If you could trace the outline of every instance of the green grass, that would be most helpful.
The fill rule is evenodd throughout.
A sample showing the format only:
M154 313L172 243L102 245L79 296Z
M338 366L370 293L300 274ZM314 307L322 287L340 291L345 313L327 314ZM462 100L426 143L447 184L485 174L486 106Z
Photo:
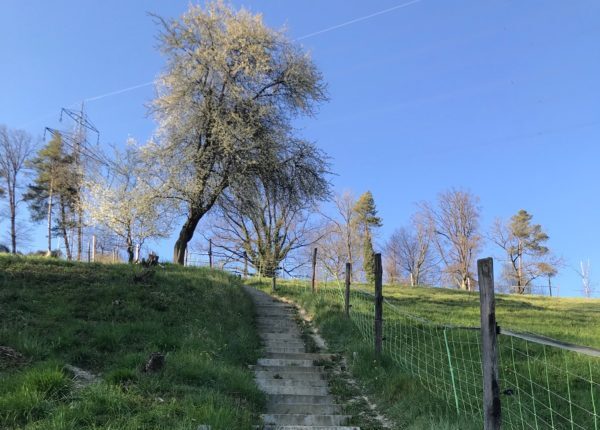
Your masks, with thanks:
M529 295L498 295L496 297L496 316L499 325L517 331L531 332L582 345L600 348L600 299L566 298L553 298ZM404 311L440 323L469 326L480 326L479 307L479 293L437 288L385 286L383 295Z
M319 293L313 296L305 283L280 282L279 294L295 300L312 313L324 336L335 351L345 354L353 373L400 429L458 429L481 428L481 379L479 331L444 328L439 325L479 326L479 309L478 294L439 289L386 287L384 291L387 301L384 307L384 356L378 362L373 355L373 301L355 289L352 294L352 321L344 318L339 288L331 286L322 286ZM600 360L503 336L499 336L500 367L504 428L595 428L599 423L593 416L593 406L600 412ZM600 325L599 302L576 299L557 299L534 297L498 296L497 315L499 325L516 330L534 332L576 343L598 346L598 332Z
M134 266L73 263L50 259L0 256L0 346L8 346L24 355L28 362L19 366L0 359L0 429L170 429L197 429L200 424L209 424L214 429L250 429L257 420L257 412L262 409L264 399L246 366L256 361L260 342L254 329L252 304L241 290L239 281L223 272L167 265L139 284L133 278L143 269ZM67 363L100 375L100 381L83 388L75 387L72 378L64 368ZM159 351L167 354L164 369L155 373L143 373L141 369L150 353Z

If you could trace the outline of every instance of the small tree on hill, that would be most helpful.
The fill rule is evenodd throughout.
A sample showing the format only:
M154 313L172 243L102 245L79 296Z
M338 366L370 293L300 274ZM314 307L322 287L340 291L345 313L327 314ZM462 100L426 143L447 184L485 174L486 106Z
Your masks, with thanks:
M4 126L0 126L0 178L4 183L8 197L10 228L11 253L17 253L17 210L18 206L21 201L21 177L27 168L27 162L34 151L34 145L32 137L26 132L22 130L11 130Z
M363 248L363 268L367 281L371 284L374 280L374 259L373 236L373 229L383 226L381 218L377 216L377 212L373 196L371 192L367 191L360 196L354 207L354 211L356 214L356 221L362 236Z
M481 244L481 236L479 232L479 220L480 216L479 199L470 192L454 189L450 189L439 194L436 205L421 203L422 214L428 221L434 233L434 243L441 259L444 264L444 273L459 289L474 290L475 280L473 266L474 266L476 253Z
M76 200L77 186L74 173L75 167L72 156L65 153L61 136L57 133L38 153L30 162L30 166L34 174L34 180L28 187L24 197L29 206L32 220L37 221L46 220L48 241L47 254L50 255L52 251L52 237L58 233L62 235L68 260L72 259L68 231L74 225L73 216ZM58 207L59 217L54 217Z
M397 273L412 286L432 284L435 283L438 277L437 259L434 253L433 236L433 232L429 224L426 222L417 214L413 218L410 226L396 229L386 244L386 256L390 256L390 264L393 260L393 267L389 267L392 273Z
M493 228L491 236L493 241L506 252L507 264L505 268L505 278L515 287L517 293L523 294L534 280L542 276L556 275L556 267L559 263L558 259L552 256L548 247L545 245L549 237L542 229L541 225L532 223L533 216L525 210L519 210L507 224L498 219Z
M126 246L129 264L134 262L135 246L141 247L148 238L167 238L171 230L171 219L168 215L169 211L146 185L147 181L139 179L144 173L143 164L135 141L129 140L125 151L115 150L113 165L103 174L95 175L94 181L89 181L86 187L89 191L84 200L84 206L93 222L102 226L111 231Z

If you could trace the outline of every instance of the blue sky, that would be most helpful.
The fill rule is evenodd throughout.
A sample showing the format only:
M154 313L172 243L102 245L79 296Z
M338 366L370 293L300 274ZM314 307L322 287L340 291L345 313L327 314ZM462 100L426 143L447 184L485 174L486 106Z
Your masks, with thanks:
M329 87L330 102L322 106L316 118L302 120L297 124L304 136L315 141L333 157L335 190L372 191L384 222L380 240L408 221L417 201L434 199L437 193L450 187L465 187L481 198L484 231L496 217L507 218L523 207L550 233L550 247L568 263L556 281L564 295L577 295L581 284L573 269L581 259L590 259L594 279L600 281L600 200L598 196L600 148L600 48L600 3L594 0L464 1L421 0L399 8L300 40L323 73ZM41 136L44 126L60 127L58 116L61 106L78 106L83 99L97 98L86 103L89 115L101 132L102 143L122 143L130 135L143 143L156 127L146 108L154 93L151 85L96 99L101 95L152 81L165 64L156 49L156 27L146 12L174 18L187 10L188 1L3 1L0 8L0 123ZM287 27L291 38L300 38L410 1L260 1L233 1L263 15L268 26ZM36 230L32 248L43 248L43 232ZM171 255L171 241L157 245L162 255ZM499 251L490 246L483 254L501 256Z

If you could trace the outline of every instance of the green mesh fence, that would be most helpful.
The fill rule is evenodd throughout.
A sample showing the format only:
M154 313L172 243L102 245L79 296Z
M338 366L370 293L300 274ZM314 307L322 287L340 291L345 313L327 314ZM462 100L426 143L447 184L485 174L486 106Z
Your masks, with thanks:
M600 430L600 358L501 333L498 340L503 429L570 429ZM384 328L383 353L406 372L419 380L421 385L434 396L442 400L460 416L466 416L472 421L483 422L481 350L479 327L461 327L437 324L405 312L391 300L384 299ZM350 295L351 310L350 316L365 342L374 345L374 294L353 288ZM321 286L317 291L318 298L338 307L342 312L344 308L344 292L342 284L336 286ZM303 282L297 288L309 288Z

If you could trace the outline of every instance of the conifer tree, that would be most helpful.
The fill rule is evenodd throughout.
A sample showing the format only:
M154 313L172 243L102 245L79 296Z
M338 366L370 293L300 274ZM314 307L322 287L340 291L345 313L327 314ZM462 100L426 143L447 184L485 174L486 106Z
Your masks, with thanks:
M382 222L381 218L377 216L377 212L373 196L371 192L367 191L360 196L355 205L354 210L356 214L356 221L362 235L363 245L363 268L367 281L371 284L374 280L374 251L372 239L373 235L373 229L382 226Z
M521 209L511 218L509 223L505 224L498 220L492 233L493 240L507 253L507 264L505 268L505 276L512 285L516 287L516 292L523 294L532 281L542 276L555 275L560 261L551 254L549 248L545 245L549 237L542 229L541 225L532 223L533 216L525 210Z
M74 226L73 212L76 200L77 189L75 181L73 157L65 153L61 135L55 135L38 153L36 157L29 162L35 176L34 181L28 186L28 190L23 197L28 202L32 219L38 221L47 220L48 247L47 251L49 256L52 250L52 237L57 234L61 234L65 245L66 254L69 261L72 257L68 231ZM58 218L53 216L58 207Z

